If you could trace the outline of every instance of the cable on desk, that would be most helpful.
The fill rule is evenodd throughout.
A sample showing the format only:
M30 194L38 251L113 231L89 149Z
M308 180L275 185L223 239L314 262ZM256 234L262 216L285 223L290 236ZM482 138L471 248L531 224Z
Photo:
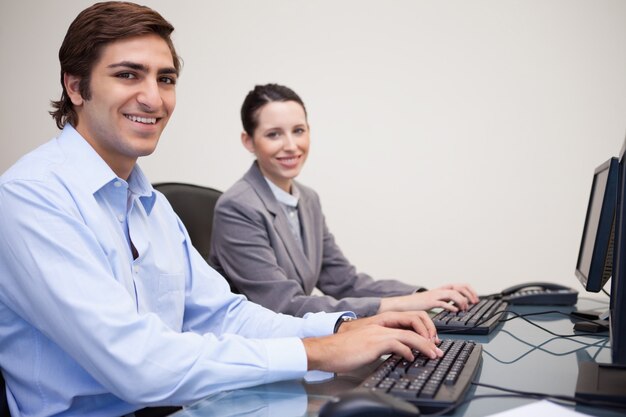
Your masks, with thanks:
M521 314L511 311L507 311L514 316L501 319L500 318L500 322L504 322L519 318L536 327L554 336L557 336L563 338L571 338L584 336L589 337L595 337L604 338L608 337L608 334L601 334L586 332L581 332L574 334L563 335L552 332L552 331L529 320L526 317L538 315L554 314L558 314L563 315L569 318L572 317L570 313L564 313L560 311L554 310L549 310L549 311ZM593 322L593 320L575 317L582 321L589 321Z
M518 341L531 347L531 349L525 352L513 360L506 361L498 358L483 347L483 352L498 362L506 365L515 363L536 350L538 350L554 356L566 356L588 348L598 347L598 351L594 354L593 358L594 360L603 348L607 348L608 338L603 340L599 340L593 343L587 343L572 339L568 340L584 345L581 347L567 352L557 353L543 348L543 346L553 341L562 338L558 337L554 337L545 341L538 345L533 345L510 332L506 330L502 330L502 332L506 333Z
M507 317L499 319L499 322L506 322L518 318L522 319L530 324L539 328L550 334L563 338L570 338L584 336L606 338L609 334L601 334L586 332L581 332L569 335L559 335L529 320L525 317L540 315L554 314L554 313L566 316L566 317L571 318L571 314L562 312L557 310L552 310L521 314L508 310L503 310L484 317L473 326L464 328L443 330L438 331L439 334L453 334L457 333L464 334L470 330L480 326L494 317L509 314L513 315L513 317ZM593 320L575 317L581 321L588 321L593 322Z
M602 349L610 347L606 346L610 339L608 338L606 338L602 344L602 345L598 347L598 349L592 358L592 359L594 362L597 358Z
M625 409L626 404L607 401L588 400L571 396L547 394L521 391L478 382L472 382L472 385L506 392L509 394L480 394L467 397L463 400L446 408L430 414L422 414L423 417L438 417L447 414L456 409L464 405L473 401L483 399L506 398L533 399L540 400L549 400L560 405L572 407L578 404L597 407L601 407Z
M596 341L592 343L585 342L578 340L574 338L566 338L566 340L583 345L585 348L598 346L600 343L601 347L607 344L610 338L606 337ZM535 345L528 342L517 336L511 332L504 329L501 331L508 334L512 337L525 344L532 347L539 347L550 342L554 340L563 339L559 336L555 336L547 340L539 345ZM551 352L546 350L547 354ZM557 355L556 353L553 354Z

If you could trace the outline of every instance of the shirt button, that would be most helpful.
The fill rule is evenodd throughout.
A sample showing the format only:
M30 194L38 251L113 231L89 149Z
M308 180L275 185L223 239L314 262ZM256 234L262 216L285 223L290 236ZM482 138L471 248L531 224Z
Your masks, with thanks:
M120 185L122 185L120 181L115 181L114 184L115 187L118 188L122 186Z
M139 267L135 265L134 267L133 265L133 271L136 275L139 271Z
M125 218L124 215L120 214L117 217L117 219L121 222L123 222Z

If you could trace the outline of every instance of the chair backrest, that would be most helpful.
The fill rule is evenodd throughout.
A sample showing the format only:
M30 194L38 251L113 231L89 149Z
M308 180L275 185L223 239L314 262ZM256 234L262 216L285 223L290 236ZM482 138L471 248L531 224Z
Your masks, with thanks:
M188 232L193 245L208 263L209 255L214 210L216 203L222 192L212 188L196 185L184 183L167 182L153 184L154 188L164 194L183 223Z
M6 391L5 382L2 375L1 370L0 372L0 417L10 417L10 412L8 406L6 395Z

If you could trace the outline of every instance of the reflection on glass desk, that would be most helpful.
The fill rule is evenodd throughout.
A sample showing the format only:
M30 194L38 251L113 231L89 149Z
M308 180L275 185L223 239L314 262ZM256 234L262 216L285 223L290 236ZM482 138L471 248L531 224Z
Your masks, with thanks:
M505 322L492 333L484 336L439 335L443 338L473 340L483 345L483 361L475 382L516 390L548 394L573 396L575 391L579 361L610 362L610 350L608 337L596 336L581 336L573 338L564 338L552 335L532 324L537 324L559 335L573 334L573 323L565 314L553 313L529 316L530 323L519 317ZM281 382L211 395L203 400L172 415L173 417L228 416L260 416L283 417L317 416L319 409L332 396L355 388L379 363L375 363L349 374L340 374L325 382L309 383L302 380ZM485 416L520 406L536 400L510 397L494 398L475 398L460 405L450 416ZM555 311L568 314L574 307L532 306L510 306L511 312L521 314ZM594 416L623 416L625 411L576 406L575 410ZM506 393L484 386L472 386L467 395L468 400L475 396L501 395ZM604 301L581 297L577 307L583 309L606 308Z
M291 380L290 384L283 382L215 394L196 404L174 414L174 416L218 416L222 417L241 416L289 416L293 417L308 416L316 416L319 408L329 397L322 397L316 398L315 394L309 397L303 385Z

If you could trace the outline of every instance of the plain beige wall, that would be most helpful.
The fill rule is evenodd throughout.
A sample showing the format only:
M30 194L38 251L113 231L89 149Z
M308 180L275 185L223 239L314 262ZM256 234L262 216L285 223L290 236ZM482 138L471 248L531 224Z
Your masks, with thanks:
M155 8L176 26L174 40L185 64L178 88L178 106L155 154L139 162L153 181L184 181L225 189L242 175L252 160L239 142L240 124L237 112L246 93L257 83L278 82L294 88L307 103L312 131L312 152L300 179L320 192L328 223L346 254L359 268L379 277L395 277L432 287L448 281L470 281L483 294L525 280L549 280L580 288L573 275L593 169L620 150L626 129L626 0L519 0L443 1L395 0L151 1L143 2ZM91 1L0 1L0 38L3 79L0 114L0 172L8 168L19 156L58 134L48 113L50 100L60 96L57 52L70 21Z

